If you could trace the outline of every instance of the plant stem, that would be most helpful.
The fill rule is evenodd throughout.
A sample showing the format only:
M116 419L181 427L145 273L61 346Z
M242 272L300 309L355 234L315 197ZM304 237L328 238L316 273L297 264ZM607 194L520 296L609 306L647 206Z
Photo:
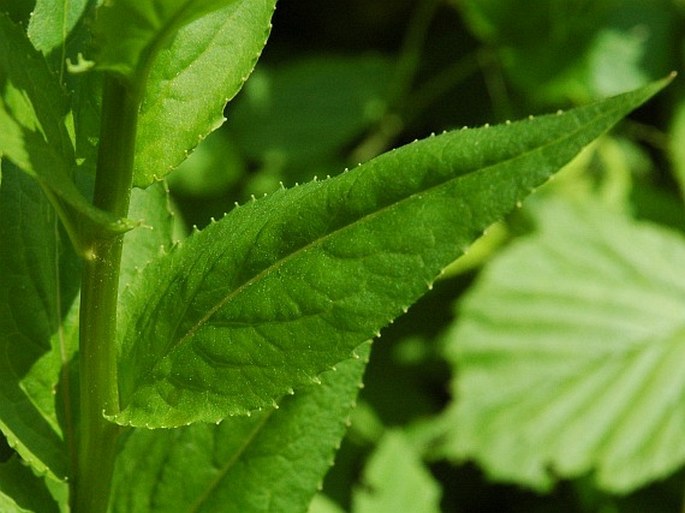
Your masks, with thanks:
M105 419L103 413L112 414L118 411L116 324L119 275L123 235L109 232L93 234L87 249L82 278L80 318L80 399L81 413L78 446L78 465L72 485L72 513L103 513L107 510L116 453L116 440L121 428ZM128 85L114 77L107 76L104 85L100 141L93 204L121 218L127 215L130 196L138 106L138 95Z

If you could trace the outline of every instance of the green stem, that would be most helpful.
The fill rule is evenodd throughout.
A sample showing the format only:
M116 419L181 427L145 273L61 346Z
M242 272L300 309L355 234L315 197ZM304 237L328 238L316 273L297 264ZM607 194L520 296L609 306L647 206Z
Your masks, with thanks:
M123 234L107 233L94 234L87 249L82 279L80 321L79 365L81 413L78 446L78 467L72 483L72 513L103 513L107 510L116 453L116 439L122 429L104 418L104 414L115 414L118 410L116 326L118 287ZM131 188L136 125L139 102L134 90L114 77L106 77L104 86L100 141L93 204L121 218L127 215Z

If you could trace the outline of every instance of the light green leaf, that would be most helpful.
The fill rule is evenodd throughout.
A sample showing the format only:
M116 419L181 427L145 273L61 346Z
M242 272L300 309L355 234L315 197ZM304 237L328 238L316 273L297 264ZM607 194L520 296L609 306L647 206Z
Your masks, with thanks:
M639 223L588 202L573 205L550 201L539 211L539 233L516 242L487 268L479 282L460 307L459 321L449 339L448 354L456 367L457 377L454 384L453 435L447 447L452 457L476 459L494 479L514 481L541 489L549 488L557 478L571 478L593 472L599 487L622 494L673 472L685 462L683 435L685 431L685 377L681 371L685 354L685 276L681 267L685 259L685 240L682 235L645 223Z
M78 21L87 7L89 0L38 0L32 13L28 27L28 35L36 49L47 55L54 49L66 44L67 37Z
M172 243L173 220L169 205L168 191L164 182L158 182L145 190L134 188L132 191L128 217L140 225L136 228L125 234L120 275L120 290L130 284L136 274L150 261L162 253L163 249L171 247Z
M317 493L312 500L306 513L346 513L343 509L325 495L321 493Z
M674 172L674 176L680 187L681 196L685 201L685 100L681 99L674 109L673 118L671 122L669 152Z
M126 231L130 226L93 207L78 190L69 176L75 165L73 148L64 121L68 108L68 102L55 76L50 72L42 55L32 46L23 30L11 22L4 14L0 13L0 154L37 180L46 191L77 243L78 232L91 222L118 232Z
M64 479L68 474L67 456L62 424L69 426L69 407L71 399L68 377L59 374L65 359L70 358L76 338L76 323L72 316L67 319L67 312L77 293L78 273L70 270L75 258L60 241L58 226L53 210L35 182L11 166L4 166L0 198L0 300L0 379L0 427L10 443L25 460L40 473L47 473L56 479Z
M146 72L158 51L172 40L180 28L205 15L236 2L238 0L150 0L146 2L135 0L115 0L104 3L99 7L95 29L99 49L96 60L98 69L113 71L134 80L145 79L142 75Z
M369 349L368 344L358 350L361 358L340 363L337 368L321 375L321 385L313 385L283 399L278 409L271 408L251 416L226 419L219 425L198 425L171 430L136 430L127 441L118 461L115 477L113 513L217 513L231 511L246 513L271 512L275 513L304 511L332 462L332 458L346 430L345 421L354 406Z
M253 69L268 36L275 0L239 0L180 29L168 47L161 49L150 70L140 113L135 157L134 184L139 187L147 187L157 178L163 177L182 162L200 141L224 122L223 112L225 104L238 92Z
M363 341L370 338L428 290L435 277L490 225L508 212L591 141L665 85L663 80L640 90L560 114L494 127L457 131L430 138L383 155L341 176L274 193L268 198L242 206L149 265L124 298L131 318L120 334L122 349L119 371L122 411L114 417L118 423L153 427L181 425L196 421L214 421L265 406L288 391L317 379L316 375L345 358Z
M59 508L47 489L44 481L33 474L29 468L21 463L18 458L14 457L7 461L0 463L0 510L4 513L22 513L26 512L43 513L59 513Z
M416 513L440 513L439 507L441 491L439 485L421 461L402 434L398 432L389 432L383 438L367 463L363 477L363 488L358 488L353 495L353 513L395 513L401 511Z

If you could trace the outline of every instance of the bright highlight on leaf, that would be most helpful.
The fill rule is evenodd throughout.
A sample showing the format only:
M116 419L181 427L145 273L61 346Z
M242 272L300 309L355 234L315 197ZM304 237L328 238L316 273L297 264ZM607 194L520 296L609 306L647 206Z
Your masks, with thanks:
M139 117L134 170L134 186L146 187L165 176L181 163L203 138L224 123L223 112L227 102L235 96L250 75L265 44L270 28L270 22L275 6L275 0L223 0L225 6L181 28L168 45L156 49L157 54L150 68Z
M128 323L121 332L122 354L119 369L122 412L114 416L117 423L151 427L176 426L199 421L213 421L268 406L287 391L317 380L317 375L348 356L363 341L370 338L425 292L441 270L457 257L485 228L516 207L519 202L594 139L667 84L668 79L632 92L562 113L500 126L453 132L423 140L381 156L338 177L283 191L239 208L148 266L129 290L125 302L129 310Z
M593 472L599 487L622 494L671 473L685 461L682 439L685 428L685 376L681 370L685 355L685 279L681 270L685 257L685 240L681 235L650 225L636 222L587 203L571 205L556 201L546 202L537 214L539 232L514 244L486 268L481 280L461 305L458 324L449 339L448 353L456 368L454 391L456 402L451 413L454 432L448 448L452 457L476 459L494 479L514 481L541 489L548 489L558 478L572 478Z

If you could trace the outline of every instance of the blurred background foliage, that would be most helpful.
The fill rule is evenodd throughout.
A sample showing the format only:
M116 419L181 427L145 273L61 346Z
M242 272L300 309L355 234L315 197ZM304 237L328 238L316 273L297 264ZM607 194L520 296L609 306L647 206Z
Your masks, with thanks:
M280 0L274 19L272 36L253 76L226 112L227 124L208 138L170 178L169 185L184 230L204 225L239 203L275 190L340 172L393 147L443 130L500 122L564 108L630 89L683 68L685 49L685 2L681 0L358 0ZM539 512L682 512L685 476L679 463L620 491L601 489L588 468L584 475L562 475L547 489L505 482L465 457L451 455L444 441L450 437L450 417L444 413L452 402L460 366L444 354L459 319L460 302L479 287L480 274L520 239L535 234L538 212L555 212L538 206L550 197L599 206L632 222L644 219L682 235L685 225L685 88L681 77L664 93L586 151L530 202L492 229L464 257L453 264L429 295L384 331L374 347L359 405L335 463L311 512Z

